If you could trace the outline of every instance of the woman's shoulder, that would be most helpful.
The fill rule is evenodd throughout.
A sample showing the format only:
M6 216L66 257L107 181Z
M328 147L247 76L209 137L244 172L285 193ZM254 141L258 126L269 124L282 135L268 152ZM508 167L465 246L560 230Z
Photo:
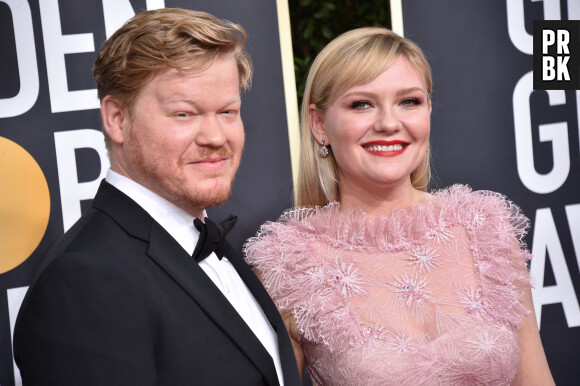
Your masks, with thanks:
M486 311L491 318L513 325L519 325L521 316L528 312L524 305L522 294L522 289L530 285L530 276L525 264L531 257L524 240L530 222L518 206L501 193L486 190L474 191L467 185L455 185L449 188L434 192L434 197L441 200L440 205L448 205L447 211L455 213L457 222L466 229L470 249L482 291L485 297Z
M505 256L508 251L518 250L525 253L524 260L530 260L524 240L530 225L529 219L524 215L519 206L500 193L487 190L473 191L468 185L453 185L451 187L433 192L433 197L441 217L446 218L449 225L459 225L465 228L470 237L473 249L480 252L482 259L488 255Z
M527 230L529 221L518 206L503 194L488 190L474 190L468 185L461 185L457 184L446 188L432 191L430 195L434 208L440 215L449 217L465 225L472 227L479 227L485 224L492 224L505 223L514 227L520 230Z
M251 245L255 243L268 241L290 245L297 243L302 244L308 240L314 240L317 234L321 232L320 225L322 216L328 218L332 213L336 211L337 203L332 203L322 207L316 207L312 208L302 207L296 207L288 209L282 213L276 221L268 221L261 225L255 236L249 239L245 245ZM322 223L326 222L322 219Z
M318 229L311 223L313 217L320 208L294 208L286 210L276 221L268 221L261 225L256 235L248 239L244 245L243 250L246 262L255 267L263 274L270 275L275 273L281 277L294 274L305 268L309 263L310 258L311 242L316 241Z

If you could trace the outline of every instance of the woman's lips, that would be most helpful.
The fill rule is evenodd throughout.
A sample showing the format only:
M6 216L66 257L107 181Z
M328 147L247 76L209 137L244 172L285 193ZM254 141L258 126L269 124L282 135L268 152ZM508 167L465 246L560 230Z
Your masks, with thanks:
M404 141L394 140L396 141L374 141L365 143L361 145L364 150L374 155L383 156L393 156L398 155L404 152L406 148L409 143Z

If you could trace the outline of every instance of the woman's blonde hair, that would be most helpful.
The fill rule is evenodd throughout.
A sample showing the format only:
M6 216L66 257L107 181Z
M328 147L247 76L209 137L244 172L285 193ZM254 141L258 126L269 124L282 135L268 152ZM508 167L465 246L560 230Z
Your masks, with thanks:
M318 54L311 67L308 74L301 109L301 145L300 164L296 202L296 206L310 206L323 205L340 199L337 164L331 150L327 157L323 158L318 155L320 145L313 136L311 131L309 106L313 103L322 115L336 100L340 95L352 87L370 82L387 69L399 55L403 55L416 69L422 78L429 98L432 92L432 77L430 67L420 48L411 41L400 36L387 29L378 27L365 27L346 32L332 41ZM430 152L428 147L424 158L416 170L411 173L412 186L426 192L430 177Z

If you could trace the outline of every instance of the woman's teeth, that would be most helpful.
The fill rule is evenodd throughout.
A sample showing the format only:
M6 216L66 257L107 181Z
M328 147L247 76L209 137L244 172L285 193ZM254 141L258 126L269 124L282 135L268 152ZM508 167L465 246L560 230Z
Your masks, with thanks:
M381 145L365 146L364 148L369 151L375 151L373 152L384 151L399 151L403 149L403 145L401 144L397 144L395 145L391 145L385 146L387 145Z

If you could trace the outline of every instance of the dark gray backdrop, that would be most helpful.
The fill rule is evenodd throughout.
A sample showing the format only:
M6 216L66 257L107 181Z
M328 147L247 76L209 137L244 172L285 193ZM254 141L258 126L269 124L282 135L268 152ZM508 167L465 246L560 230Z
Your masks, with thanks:
M558 385L577 385L578 366L580 355L580 313L578 303L580 292L580 276L578 268L580 252L580 154L578 116L580 109L577 91L559 91L550 95L544 91L531 91L532 51L532 20L537 19L580 20L580 0L514 0L500 1L478 0L403 0L404 35L422 46L432 66L434 77L434 89L431 140L434 153L435 178L434 189L456 183L467 183L474 188L501 192L519 205L532 222L527 241L534 255L532 270L536 280L536 287L533 292L536 312L541 311L541 336L552 372Z
M252 90L243 96L242 115L246 130L246 149L231 199L222 207L210 210L210 215L218 220L231 212L241 217L229 240L240 247L243 241L255 233L259 225L266 220L277 218L281 211L291 205L292 183L276 4L273 0L155 0L166 7L179 7L205 11L244 25L248 34L248 46L256 67ZM45 44L43 20L54 27L59 28L56 18L41 10L38 0L29 0L36 57L36 64L27 55L27 65L37 66L39 78L38 96L31 109L15 116L0 118L0 136L15 142L29 153L40 166L48 182L51 206L48 228L39 246L29 258L19 266L5 273L0 273L0 385L14 385L9 318L8 292L12 289L29 286L34 271L49 247L64 231L59 181L59 170L56 157L55 133L88 129L100 130L99 111L95 108L83 108L57 112L51 106L48 83L58 81L47 68L47 59L59 55L55 45ZM94 89L91 67L98 49L106 37L103 6L107 4L130 6L137 12L147 9L146 0L42 0L49 8L58 10L62 35L92 34L95 50L84 53L73 53L65 55L68 91ZM19 93L21 86L15 36L14 13L19 12L26 0L0 0L0 100L13 97ZM89 182L98 178L103 170L98 151L90 147L75 149L77 182ZM10 220L5 213L0 213L0 221L5 223ZM86 210L92 200L83 200L81 207ZM17 27L23 27L22 19L17 19ZM8 115L7 111L0 111L0 116Z

